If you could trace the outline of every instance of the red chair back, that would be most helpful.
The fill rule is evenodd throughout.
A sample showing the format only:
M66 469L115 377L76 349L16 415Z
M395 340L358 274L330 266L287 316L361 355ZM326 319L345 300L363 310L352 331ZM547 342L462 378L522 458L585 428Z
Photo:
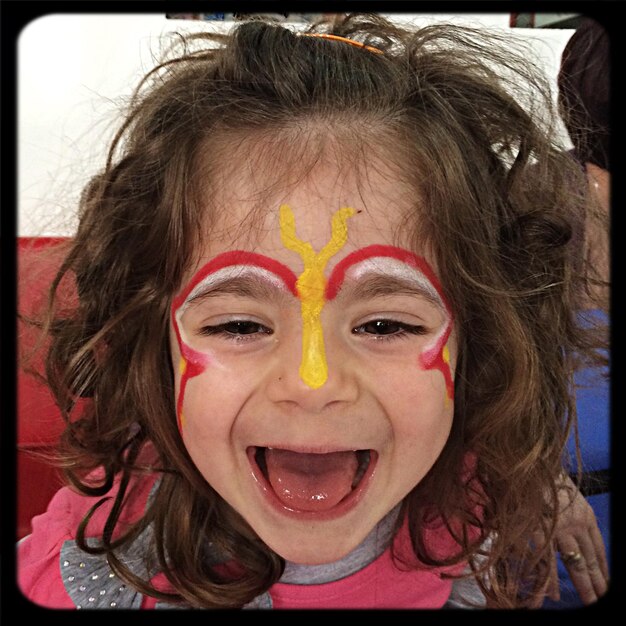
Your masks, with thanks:
M50 499L62 484L59 471L38 455L53 452L64 424L59 411L48 388L22 367L18 367L17 380L17 540L30 532L32 517L44 512ZM19 313L32 317L46 302L47 290L63 259L65 238L19 238L17 260L17 305ZM18 319L17 325L19 358L29 355L36 346L39 334L38 329ZM40 373L43 369L44 343L27 364Z

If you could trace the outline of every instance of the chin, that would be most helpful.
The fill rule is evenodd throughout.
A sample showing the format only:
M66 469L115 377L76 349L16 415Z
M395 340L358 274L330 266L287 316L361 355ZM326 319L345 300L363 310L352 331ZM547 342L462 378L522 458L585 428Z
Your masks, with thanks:
M357 548L374 528L378 520L374 517L368 521L362 516L348 516L341 519L323 522L317 521L312 522L269 519L262 526L252 525L259 538L272 550L281 557L290 562L305 565L319 565L338 561Z
M305 565L319 565L336 562L346 556L351 552L359 545L360 541L339 545L328 545L328 536L325 532L318 539L311 536L307 537L305 541L297 541L292 544L287 545L281 541L272 548L276 553L287 561L298 564Z

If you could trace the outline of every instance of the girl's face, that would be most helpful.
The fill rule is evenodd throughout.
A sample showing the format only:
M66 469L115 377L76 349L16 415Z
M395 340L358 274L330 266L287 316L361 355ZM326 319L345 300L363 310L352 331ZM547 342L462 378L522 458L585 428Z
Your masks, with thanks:
M179 427L186 449L204 477L273 551L293 562L315 564L336 561L358 546L376 524L420 482L442 451L453 420L453 382L457 351L452 314L428 252L403 248L401 221L408 208L409 189L381 166L368 168L366 189L349 176L338 180L335 169L318 166L299 187L259 210L253 199L253 181L238 177L218 201L221 221L171 305L171 348L175 374ZM257 211L254 230L242 226L254 207Z

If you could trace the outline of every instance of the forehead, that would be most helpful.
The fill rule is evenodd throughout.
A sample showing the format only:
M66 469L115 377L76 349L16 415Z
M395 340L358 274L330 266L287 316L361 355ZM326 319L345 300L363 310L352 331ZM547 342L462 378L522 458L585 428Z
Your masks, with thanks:
M348 235L345 252L373 244L408 246L407 227L416 223L406 218L417 214L420 203L419 192L410 186L399 170L383 152L357 155L354 150L342 153L338 147L307 151L292 147L281 152L274 146L265 146L243 141L212 171L200 201L206 207L203 252L204 258L232 249L261 250L266 254L285 250L280 238L280 206L287 204L293 212L298 237L319 251L331 237L331 218L341 207L350 207L356 211L348 223Z

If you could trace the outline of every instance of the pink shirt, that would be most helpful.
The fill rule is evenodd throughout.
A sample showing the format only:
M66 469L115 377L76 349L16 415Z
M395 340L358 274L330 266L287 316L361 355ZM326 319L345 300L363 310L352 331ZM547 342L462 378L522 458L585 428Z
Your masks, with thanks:
M88 555L78 550L74 543L77 526L87 512L101 497L85 497L64 487L54 497L45 513L33 519L33 532L18 544L18 584L24 595L34 603L49 608L147 608L171 607L153 598L141 595L128 589L111 571L104 556ZM441 608L451 594L452 581L441 577L441 569L409 568L394 562L388 548L380 556L360 570L344 578L321 584L308 585L277 583L270 588L269 594L249 606L302 609L314 608ZM151 489L156 481L156 476L133 480L129 489L129 497L118 527L136 520L141 516ZM455 545L445 529L435 528L428 531L428 543L439 552L449 553ZM96 510L88 526L87 537L97 537L101 532L112 504L112 498ZM407 529L405 524L394 540L396 551L415 565ZM148 576L160 588L169 587L163 574L151 572ZM453 574L462 569L463 565L446 569ZM140 557L143 545L139 545L134 556ZM117 483L108 495L115 495Z

